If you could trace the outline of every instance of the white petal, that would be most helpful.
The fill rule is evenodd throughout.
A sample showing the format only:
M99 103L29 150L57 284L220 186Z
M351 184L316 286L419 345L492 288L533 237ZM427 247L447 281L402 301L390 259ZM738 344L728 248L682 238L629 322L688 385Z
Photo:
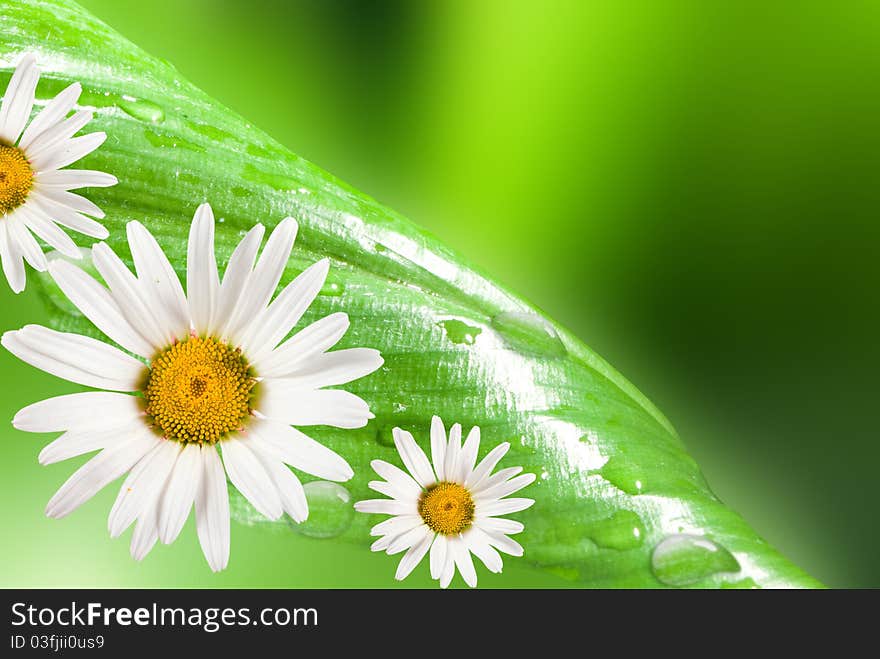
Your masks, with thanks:
M390 545L392 543L396 536L388 535L375 540L370 546L370 550L373 552L385 551Z
M474 524L487 533L494 534L503 534L507 535L521 533L524 529L524 525L519 521L501 518L475 516Z
M455 573L455 563L453 554L451 549L447 549L445 564L440 574L440 584L441 588L446 589L450 584Z
M299 426L324 425L347 429L364 427L374 415L370 413L368 405L359 397L349 392L341 390L326 390L302 391L293 386L286 386L284 380L268 379L261 383L262 392L257 404L257 410L268 418Z
M433 538L434 535L426 525L421 524L399 535L390 542L387 549L388 555L394 555L409 549L423 541L426 534Z
M288 218L277 225L271 234L239 300L224 333L238 342L242 337L247 326L252 323L265 308L275 291L283 273L290 254L297 231L297 223L292 218Z
M35 325L29 325L17 331L6 332L0 341L4 347L24 361L46 372L79 384L114 391L133 391L137 389L145 371L145 365L119 350L100 341L84 336L59 332Z
M236 247L229 259L218 294L218 303L212 319L212 325L208 333L217 333L224 335L239 302L242 292L245 288L252 271L253 265L264 231L263 225L257 224L249 231Z
M256 456L247 445L248 440L238 439L230 439L222 443L223 460L230 480L243 496L253 505L255 509L270 520L277 520L283 513L283 509L279 495L272 482L270 477Z
M92 248L92 259L97 270L109 287L111 295L125 318L153 347L155 352L167 346L167 336L158 323L152 310L148 308L142 295L139 282L118 257L105 243L99 243Z
M522 547L519 543L503 534L487 533L489 543L500 551L509 555L516 556L522 556L524 552Z
M203 470L195 500L195 508L198 537L204 554L211 569L215 572L225 569L228 564L230 549L230 521L227 480L219 455L213 446L201 447Z
M439 579L446 562L448 547L448 542L446 536L438 534L431 547L430 560L430 574L432 579Z
M178 277L164 253L150 232L140 222L132 221L126 227L129 244L139 280L150 308L159 318L162 327L169 339L176 338L182 340L188 336L191 325L185 295Z
M480 493L512 478L524 470L519 466L499 470L494 474L488 475L472 486L469 490L475 495Z
M287 285L274 301L252 321L243 332L241 342L243 349L257 363L271 352L299 321L314 300L324 283L329 267L329 259L324 259L309 267Z
M411 433L395 427L392 432L395 445L406 467L420 486L427 487L437 482L429 461L423 450L416 443Z
M42 249L27 228L23 221L16 218L7 217L5 220L9 233L9 238L17 244L17 251L21 254L27 263L36 270L42 272L46 270L47 266L47 261Z
M254 452L258 457L272 480L278 492L284 512L298 523L306 521L308 514L308 505L304 489L298 477L282 462L271 453L255 448Z
M366 513L397 515L418 515L417 502L413 501L402 501L391 499L370 499L356 502L354 506L356 511Z
M424 534L420 541L409 549L400 562L395 575L395 579L399 580L403 580L409 575L422 559L430 548L433 536L430 532Z
M385 481L369 481L368 487L376 492L387 496L394 499L407 499L405 492L401 491L392 484Z
M111 447L122 437L142 432L144 426L138 422L129 422L129 423L97 429L74 431L67 431L56 439L45 446L38 456L38 460L41 465L48 465L100 449Z
M462 429L460 424L454 423L449 431L449 437L445 455L445 462L444 469L445 479L455 482L461 482L458 475L459 455L461 451L461 441Z
M130 553L133 559L137 561L143 560L149 552L155 545L158 539L157 524L157 501L155 501L139 516L133 532L130 544Z
M36 236L63 255L73 259L81 259L82 255L79 249L70 237L35 205L26 205L18 208L15 213Z
M95 150L103 144L107 135L103 132L95 132L67 140L36 158L32 162L34 169L41 172L56 169L60 169L82 158Z
M407 473L395 466L387 462L380 460L373 460L370 465L379 475L400 490L406 493L414 498L418 498L421 494L422 490L421 486Z
M457 538L448 543L456 565L466 584L472 588L477 586L477 578L473 563L468 549L465 543L461 539Z
M108 517L108 527L111 537L117 537L134 522L134 521L152 502L165 485L168 478L181 451L181 444L170 440L159 440L155 447L135 465L123 484Z
M479 426L474 426L469 433L462 449L459 459L460 468L458 482L464 483L473 471L480 444L480 430Z
M279 459L297 469L323 479L341 482L349 480L353 475L353 470L346 460L329 448L309 437L300 431L285 424L262 419L252 421L247 433L264 449L268 451Z
M137 398L128 394L105 392L84 392L59 396L36 402L21 409L14 417L13 424L16 429L31 432L53 432L69 430L79 431L100 430L117 426L137 419L143 414Z
M77 212L93 216L99 219L105 218L105 213L95 204L86 198L59 188L47 187L35 187L40 197Z
M393 517L373 526L370 532L370 536L387 536L392 539L403 533L424 523L420 515L416 514L414 515L402 515Z
M93 114L90 110L80 110L70 117L58 122L42 131L30 144L27 150L28 159L34 162L40 162L46 155L59 148L76 133L92 120Z
M0 262L2 262L2 269L9 285L14 293L19 293L24 290L26 279L24 265L21 254L14 240L9 234L8 229L5 222L0 217Z
M67 515L93 496L106 485L128 471L144 455L160 441L148 432L143 432L121 438L111 447L104 450L81 467L67 480L50 500L46 508L46 515L53 518L60 518Z
M198 445L191 444L183 446L166 485L159 498L158 519L158 533L162 544L169 544L176 539L188 518L197 492L202 471L202 462L201 449Z
M485 489L474 493L475 500L479 502L500 499L520 490L526 487L535 481L535 474L531 473L527 473Z
M35 177L36 184L44 188L58 188L64 190L69 190L83 188L109 187L118 184L118 179L114 176L104 172L93 170L65 169L61 170L54 170L38 173Z
M260 376L270 378L288 376L299 364L335 345L348 329L349 321L347 314L338 312L314 322L296 334L262 359L254 359L254 368Z
M187 259L187 298L193 325L198 332L206 332L210 326L212 316L217 304L220 287L214 247L214 235L215 225L213 213L210 204L204 203L197 209L189 232Z
M299 364L294 371L283 378L286 386L304 389L304 390L341 385L370 374L380 367L384 362L378 350L366 348L351 348L322 354L312 357L307 361Z
M75 105L81 94L81 84L73 83L62 91L49 102L27 127L19 143L20 148L26 151L33 141L44 132L63 120Z
M465 486L469 488L478 483L488 474L490 473L507 452L511 446L508 442L504 442L490 451L477 466L465 482Z
M447 446L446 433L441 417L434 415L432 419L430 432L432 459L436 475L438 481L444 481L446 477L445 468L445 455Z
M530 507L534 504L534 500L525 498L509 498L496 501L492 501L487 503L476 502L476 508L475 512L477 515L489 517L504 515L521 511Z
M36 188L31 191L28 201L40 212L56 223L88 236L99 239L105 239L109 234L108 230L98 222L79 213L74 210L51 199L45 195L41 189Z
M15 145L30 115L34 102L34 94L40 74L33 55L28 53L22 59L17 66L7 87L0 110L0 142Z
M151 358L156 350L131 324L125 317L109 291L84 271L68 262L58 259L49 264L49 272L62 291L89 320L108 337L126 349L145 358Z
M471 552L478 557L491 572L496 573L500 573L503 568L503 562L501 556L491 545L489 541L489 537L481 529L476 526L472 526L468 530L463 533L461 537L463 541Z

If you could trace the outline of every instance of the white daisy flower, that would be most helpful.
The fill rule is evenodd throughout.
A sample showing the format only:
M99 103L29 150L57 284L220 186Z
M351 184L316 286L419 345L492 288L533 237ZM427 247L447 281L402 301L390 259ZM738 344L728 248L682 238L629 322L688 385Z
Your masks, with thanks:
M228 565L230 528L227 477L260 513L273 520L286 513L299 523L307 518L308 508L302 484L286 464L322 479L346 482L354 473L344 458L291 426L322 425L347 428L363 427L373 416L364 400L348 392L324 387L344 384L374 371L384 362L376 350L357 348L325 352L342 338L350 323L345 313L335 313L315 322L282 343L316 297L328 273L328 259L317 262L297 277L270 303L287 262L298 227L290 217L275 227L255 265L264 230L258 223L232 252L221 283L214 254L214 218L208 203L198 208L189 234L186 292L156 240L139 222L128 223L127 235L137 273L136 277L104 242L93 247L93 262L109 289L69 262L53 259L48 270L68 298L106 335L138 359L103 341L33 325L3 334L2 345L29 364L75 383L103 390L65 395L38 402L19 411L12 424L29 432L65 432L41 451L39 461L48 464L101 449L99 453L72 475L47 504L46 514L54 519L66 516L112 481L128 473L109 516L109 533L115 538L136 521L131 541L131 556L140 561L157 542L174 542L194 505L197 532L209 566L217 572Z
M35 90L40 74L33 54L24 56L14 71L0 105L0 259L3 271L12 290L17 294L24 289L26 281L24 260L39 272L47 270L47 259L36 239L40 239L61 253L75 259L82 258L79 250L60 225L94 238L105 239L109 232L90 216L103 219L104 213L93 202L69 191L74 189L112 186L118 182L114 176L99 171L62 169L97 149L106 139L106 133L100 132L74 137L92 118L92 111L81 110L68 117L81 95L80 83L72 84L47 103L40 113L28 124L35 99Z
M457 568L467 584L475 588L478 579L470 553L477 556L491 572L500 573L503 566L499 551L514 556L523 555L522 546L508 536L523 531L523 524L500 516L521 511L533 505L534 500L525 498L505 498L535 481L534 473L520 474L522 467L505 468L493 474L493 470L511 446L506 442L497 446L475 467L480 440L480 428L473 427L462 446L462 427L457 423L450 428L448 442L442 420L434 415L431 427L431 448L433 466L410 433L398 428L393 429L394 442L409 474L384 460L374 460L370 465L385 480L369 482L370 488L391 498L360 501L354 505L359 512L394 515L371 529L371 536L382 536L370 547L374 551L385 551L390 555L406 551L398 566L395 577L399 581L405 579L430 550L430 574L444 589L449 585Z

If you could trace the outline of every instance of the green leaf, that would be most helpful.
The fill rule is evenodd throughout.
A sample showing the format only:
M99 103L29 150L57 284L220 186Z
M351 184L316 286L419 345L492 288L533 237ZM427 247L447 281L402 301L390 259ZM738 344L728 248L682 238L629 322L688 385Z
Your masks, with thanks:
M331 258L331 277L303 324L340 309L348 313L353 323L343 345L379 348L387 361L381 370L347 387L369 402L377 418L362 430L314 429L313 435L347 457L357 474L345 487L309 484L312 520L293 531L367 544L374 517L352 513L350 501L369 497L370 461L376 457L400 464L391 442L392 426L407 428L425 448L431 415L483 428L482 454L504 440L514 445L503 465L521 465L539 478L524 494L537 500L534 507L516 516L527 526L519 539L526 549L522 560L571 580L571 585L603 587L767 587L820 585L762 541L737 514L725 507L713 494L669 422L641 393L579 340L402 217L297 156L187 82L170 64L149 56L70 1L6 2L0 21L0 83L5 87L12 65L25 50L37 53L44 74L37 95L46 100L74 80L84 85L83 104L97 107L93 128L107 131L108 142L81 165L117 174L120 184L88 195L106 211L111 246L127 258L124 223L138 218L155 234L180 273L185 266L185 240L192 215L199 202L210 201L219 220L217 232L218 259L222 264L245 231L258 221L272 227L287 215L297 218L302 228L282 285L319 257ZM57 328L95 335L95 331L45 278L41 278ZM233 507L240 518L253 519L254 512L238 499Z

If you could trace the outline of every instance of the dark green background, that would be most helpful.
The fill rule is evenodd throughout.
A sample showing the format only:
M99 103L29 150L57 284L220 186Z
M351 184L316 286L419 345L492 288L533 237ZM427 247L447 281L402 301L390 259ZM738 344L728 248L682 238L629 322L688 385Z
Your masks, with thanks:
M82 4L151 53L169 59L188 78L294 150L412 218L567 325L644 391L674 423L720 497L746 517L763 536L819 579L831 586L880 586L876 430L880 259L880 9L876 3L552 2L418 2L161 0L157 1L82 0ZM365 549L234 525L231 568L212 576L200 554L192 522L173 546L159 548L140 566L127 557L127 539L109 540L105 520L116 491L112 487L65 521L44 519L42 506L74 467L70 462L41 468L35 460L42 441L6 427L0 483L6 541L0 547L4 585L389 586L395 561ZM0 357L4 392L0 415L8 419L22 405L73 388L19 364L5 352ZM18 297L2 289L3 328L46 319L35 287ZM480 571L481 584L500 586L559 585L510 559L501 577ZM424 564L406 585L429 585Z

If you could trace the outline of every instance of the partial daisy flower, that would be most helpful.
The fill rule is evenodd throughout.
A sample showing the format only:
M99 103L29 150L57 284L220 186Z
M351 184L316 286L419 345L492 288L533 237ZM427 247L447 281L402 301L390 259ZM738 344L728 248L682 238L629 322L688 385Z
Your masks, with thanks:
M48 464L101 449L99 453L72 475L47 504L46 514L56 519L69 514L112 481L128 473L109 516L109 533L116 538L135 522L130 554L140 561L158 541L169 544L177 538L194 504L198 537L209 565L215 572L227 566L231 541L227 479L269 520L286 514L301 523L309 511L301 482L288 465L325 480L347 481L354 473L345 459L292 426L363 427L373 416L364 400L348 392L324 387L342 385L375 371L384 361L376 350L356 348L326 352L345 334L350 322L343 312L324 317L283 341L317 296L330 267L327 258L311 265L270 301L286 266L298 227L290 217L277 226L254 264L265 229L258 223L235 248L220 281L214 251L214 218L209 204L197 209L189 234L186 293L156 239L137 221L126 225L136 276L104 242L92 248L93 262L109 289L69 262L53 259L48 270L64 293L95 326L134 357L103 341L33 325L3 334L2 345L25 362L54 375L101 391L70 394L44 400L22 409L12 421L16 428L32 432L65 432L41 451L38 461Z
M101 219L105 214L93 202L69 191L74 189L112 186L118 182L113 175L91 170L62 169L97 149L106 139L106 133L98 132L74 137L92 118L92 111L81 110L68 117L80 97L82 87L77 82L63 90L28 124L35 99L35 89L40 76L34 56L28 53L22 58L11 78L0 107L0 261L8 283L15 293L22 292L26 283L24 260L39 272L47 270L47 259L36 239L40 239L59 252L73 259L82 258L79 249L59 225L98 239L107 238L108 231L88 215Z
M448 440L442 420L434 415L431 427L431 448L433 466L410 433L398 428L393 428L393 439L408 473L385 461L375 459L370 465L385 480L369 482L370 488L391 498L360 501L354 505L358 512L394 515L371 529L371 536L382 536L370 547L374 551L385 551L390 555L406 551L398 566L395 577L399 581L405 579L430 550L430 574L444 589L449 585L457 568L467 584L475 588L477 577L471 555L476 555L492 573L500 573L503 566L499 551L514 556L522 556L523 548L509 536L525 529L522 523L500 517L529 508L535 501L527 498L505 498L535 481L534 473L520 474L522 467L505 468L493 474L493 470L511 446L505 442L494 448L475 466L480 440L480 428L473 427L462 446L462 427L457 423L450 428Z

